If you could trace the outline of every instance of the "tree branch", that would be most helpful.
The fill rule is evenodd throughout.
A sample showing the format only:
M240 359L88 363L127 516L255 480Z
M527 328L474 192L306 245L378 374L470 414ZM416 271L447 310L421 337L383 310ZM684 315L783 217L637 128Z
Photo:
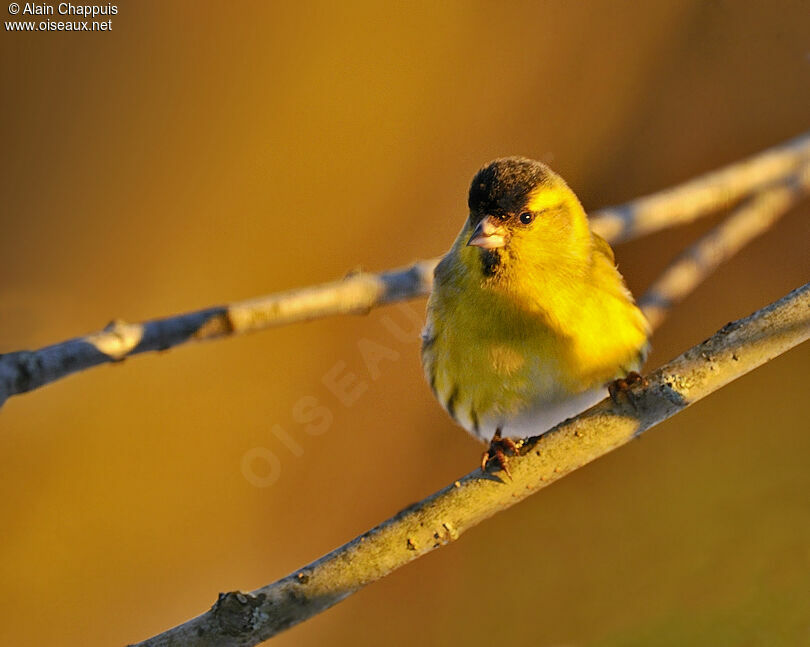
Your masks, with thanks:
M379 305L428 294L432 283L432 272L439 259L431 259L403 268L381 273L354 273L341 280L236 303L141 323L112 322L101 331L33 351L20 351L0 355L0 406L11 396L29 391L76 372L104 363L122 361L130 356L150 351L165 350L187 342L214 339L337 314L364 313ZM591 215L592 229L611 242L620 242L688 221L730 205L747 195L789 178L810 161L810 133L674 188L641 198L621 206L601 210Z
M797 175L763 190L742 204L730 215L675 259L660 277L648 289L638 302L653 330L657 329L674 306L678 303L723 262L727 260L749 242L769 229L810 190L810 163L798 170Z
M651 374L645 387L635 391L636 408L618 405L607 399L543 435L527 439L510 464L513 479L506 482L477 470L405 510L341 547L284 578L250 593L223 593L208 612L141 643L138 647L167 647L171 645L243 647L256 644L327 609L349 595L419 557L458 538L465 531L587 463L632 440L646 430L810 337L810 282L776 302L739 321L729 324L712 336Z
M746 196L792 176L810 160L810 132L744 160L698 177L679 186L643 197L621 206L601 210L593 215L593 227L603 237L613 243L622 242L669 227L686 223L732 205Z

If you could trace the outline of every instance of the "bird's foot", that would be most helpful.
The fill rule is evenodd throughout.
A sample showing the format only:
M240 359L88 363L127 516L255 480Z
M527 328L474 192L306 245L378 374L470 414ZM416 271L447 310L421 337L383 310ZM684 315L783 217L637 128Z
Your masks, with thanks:
M489 449L483 453L481 463L481 470L485 473L490 462L496 462L509 478L512 478L508 465L509 461L509 455L517 455L519 447L518 443L510 438L503 438L501 435L501 430L497 429L490 443Z
M624 378L620 378L608 384L608 391L611 398L615 404L619 404L619 397L622 393L627 401L632 405L633 409L637 409L637 405L635 397L631 389L635 386L639 385L646 387L648 383L647 379L635 371L631 371Z

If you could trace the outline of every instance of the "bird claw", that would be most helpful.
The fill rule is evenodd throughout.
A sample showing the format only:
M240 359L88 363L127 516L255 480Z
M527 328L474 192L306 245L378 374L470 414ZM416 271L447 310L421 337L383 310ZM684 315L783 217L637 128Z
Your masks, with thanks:
M513 455L517 455L519 446L515 441L510 438L502 438L500 429L497 429L490 443L488 450L483 453L481 461L481 468L482 472L487 472L488 465L491 461L495 461L501 469L511 480L512 476L508 466L509 460L509 452Z
M636 398L631 389L638 384L645 388L648 384L647 379L635 371L632 371L623 378L616 379L608 384L608 391L611 399L615 404L619 405L619 397L622 393L635 411L637 409L637 403Z

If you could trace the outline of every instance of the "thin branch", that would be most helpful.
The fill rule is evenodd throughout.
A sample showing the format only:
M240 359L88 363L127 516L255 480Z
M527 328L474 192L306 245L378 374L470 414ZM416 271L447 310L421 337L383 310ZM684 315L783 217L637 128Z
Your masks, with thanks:
M601 210L593 215L592 225L601 236L612 243L618 243L645 235L659 230L688 222L731 206L746 196L792 176L810 160L810 132L742 161L698 177L681 185L637 199L625 205Z
M503 481L478 469L309 565L280 580L249 593L234 592L222 595L209 611L138 645L142 647L195 646L253 646L327 609L359 589L427 553L458 538L465 531L587 463L632 440L641 433L810 337L810 283L742 320L731 324L651 374L645 387L634 392L636 407L615 405L609 398L539 437L529 438L509 464L513 480Z
M432 271L439 259L429 259L407 267L381 273L354 273L341 280L236 303L141 323L112 322L104 330L33 351L20 351L0 355L0 406L11 396L29 391L71 374L100 364L119 361L144 352L168 349L190 341L209 340L337 314L364 313L379 305L428 294L432 283ZM810 133L717 171L699 177L677 187L641 198L622 206L605 209L591 215L593 229L610 242L619 242L691 220L724 207L779 180L784 181L810 160Z
M141 323L129 323L118 320L111 322L101 331L32 351L20 351L0 355L0 407L9 396L27 392L74 373L105 363L122 361L128 357L150 351L162 351L188 342L214 339L337 314L366 313L374 306L396 301L429 291L435 261L418 262L407 268L378 274L362 273L351 274L342 280L255 299Z
M730 258L749 242L769 229L810 190L810 164L806 164L790 182L781 182L756 194L737 208L734 212L675 259L660 277L649 288L638 302L653 329L658 328L673 307L678 303L723 262Z

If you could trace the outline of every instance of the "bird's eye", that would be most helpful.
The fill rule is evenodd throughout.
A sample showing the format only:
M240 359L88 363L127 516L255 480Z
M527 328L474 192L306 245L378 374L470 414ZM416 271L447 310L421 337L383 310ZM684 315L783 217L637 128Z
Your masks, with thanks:
M520 214L519 219L522 224L527 225L533 221L534 217L534 213L526 211Z

